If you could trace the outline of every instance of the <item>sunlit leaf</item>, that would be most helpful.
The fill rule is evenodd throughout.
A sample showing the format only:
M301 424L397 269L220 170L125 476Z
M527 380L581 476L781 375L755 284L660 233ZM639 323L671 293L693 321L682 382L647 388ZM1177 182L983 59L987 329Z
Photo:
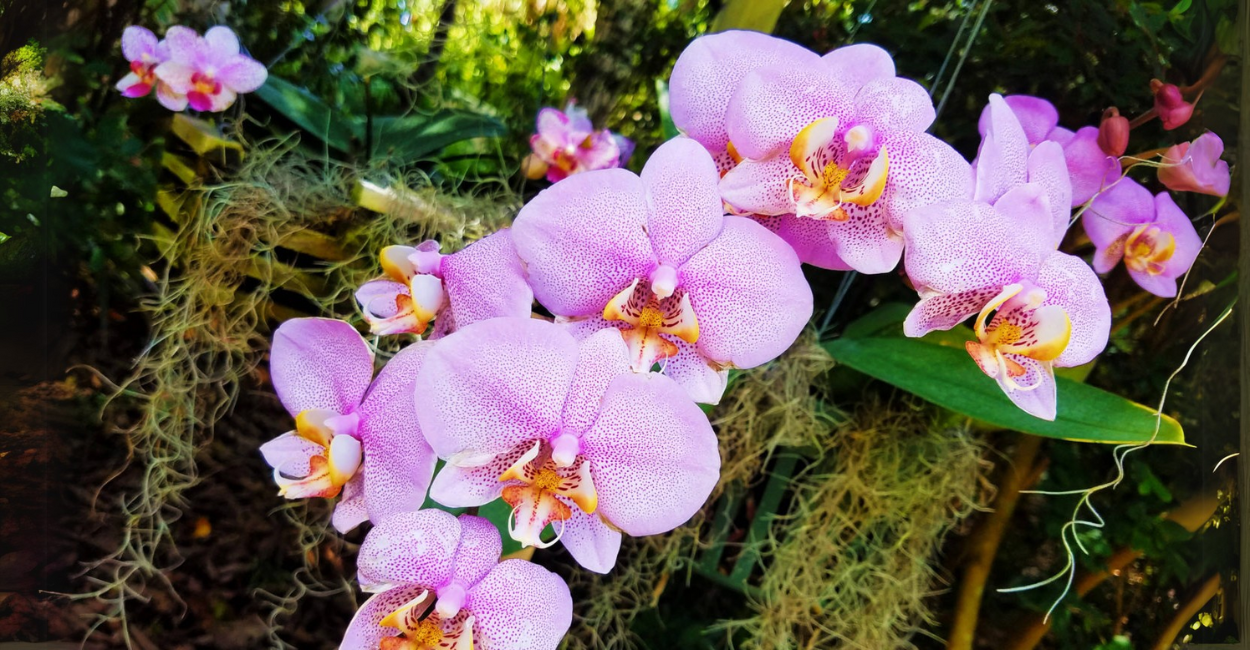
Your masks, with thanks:
M264 85L256 91L255 95L285 117L332 148L344 153L350 150L353 132L350 126L340 114L323 101L305 89L270 74Z

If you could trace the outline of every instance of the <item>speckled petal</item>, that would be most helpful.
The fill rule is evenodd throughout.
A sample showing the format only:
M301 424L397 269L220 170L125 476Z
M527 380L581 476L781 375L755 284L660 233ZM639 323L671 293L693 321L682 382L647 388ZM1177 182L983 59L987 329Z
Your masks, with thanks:
M731 364L740 368L751 368L776 358L791 345L812 314L812 295L794 251L781 239L750 219L739 217L726 217L722 233L681 268L681 283L687 290L701 329L697 347L709 359L721 364Z
M1045 259L1035 284L1046 291L1047 296L1042 305L1060 305L1067 314L1071 324L1070 340L1066 348L1054 361L1054 366L1065 367L1081 365L1090 361L1105 349L1108 339L1111 322L1111 311L1100 280L1088 264L1075 256L1056 252Z
M373 353L363 338L347 322L322 318L300 318L287 321L275 331L270 358L270 371L275 390L292 417L307 409L326 409L341 414L349 413L357 407L370 384L373 373Z
M660 262L677 267L715 237L721 229L724 214L723 203L717 187L721 177L712 158L700 144L688 138L675 138L663 144L651 155L641 173L641 179L648 193L650 211L646 230Z
M461 465L478 465L521 444L557 432L577 361L577 342L562 327L540 320L524 318L501 318L475 323L441 339L427 355L417 381L418 419L427 439L440 458L456 460Z
M353 617L338 650L378 650L381 641L388 637L398 636L399 630L393 627L384 627L380 625L381 621L394 611L421 595L428 588L419 585L400 587L373 595L361 606Z
M513 456L504 453L485 465L472 467L460 467L446 463L436 474L431 484L429 494L430 498L442 505L451 508L465 508L482 506L500 497L503 485L499 480L500 476L515 463L520 454Z
M895 77L895 65L889 53L875 45L863 43L844 46L833 50L822 56L822 65L848 92L853 93L869 82L878 79L886 79Z
M949 201L909 212L905 221L905 268L915 288L923 294L927 292L950 294L996 286L1001 287L1035 275L1044 257L1051 249L1049 241L1028 240L1020 236L1021 231L1011 219L987 204L968 201Z
M731 99L726 124L730 140L741 155L749 159L760 160L779 154L785 156L794 137L807 125L821 118L837 117L844 122L851 116L853 96L825 70L819 67L778 67L761 69L746 75Z
M1000 95L995 94L990 97L988 108L989 114L988 125L979 150L976 165L976 181L975 200L992 203L1014 186L1025 181L1027 176L1028 141L1019 121Z
M1051 139L1050 135L1058 124L1058 113L1053 104L1046 100L1037 97L1025 95L1008 95L1003 98L1008 107L1012 110L1020 123L1030 144L1036 145L1044 140ZM983 111L979 119L978 130L983 137L989 125L990 117L988 105Z
M287 432L261 445L260 450L267 464L285 475L293 477L303 477L308 475L311 470L310 465L310 459L314 456L324 454L326 450L323 446L293 432Z
M475 646L487 650L556 650L572 622L572 600L567 586L559 576L538 565L522 560L507 560L500 563L469 591L464 606L475 616L474 625Z
M556 184L540 193L519 212L512 229L512 237L519 255L526 267L535 298L554 313L563 316L586 316L600 314L608 301L637 278L647 276L657 263L646 230L648 206L643 183L639 177L623 169L609 169L578 174Z
M838 257L826 223L817 219L799 218L791 214L772 216L750 215L755 221L776 234L788 243L794 250L802 263L830 270L849 270L850 266Z
M1057 397L1055 381L1052 366L1021 355L1009 354L1007 356L1025 369L1025 374L1013 379L1020 385L1034 387L1029 390L1014 388L1006 383L1003 377L998 378L999 385L1011 401L1026 412L1041 419L1053 421L1056 417L1057 405Z
M1045 190L1050 210L1054 245L1056 249L1066 233L1071 215L1071 184L1062 147L1053 142L1043 142L1035 147L1028 157L1028 181L1039 185Z
M994 204L994 209L1006 217L1015 231L1016 239L1039 242L1037 249L1045 254L1055 248L1054 221L1046 189L1042 184L1029 182L1017 185L1002 195Z
M498 530L493 523L482 517L463 514L458 517L461 526L460 540L455 555L454 578L462 581L467 585L473 585L485 577L488 572L498 564L502 550L502 542Z
M611 523L630 535L638 536L662 533L681 525L703 506L719 476L720 461L716 437L704 413L670 378L654 373L619 375L609 386L599 418L582 439L583 455L590 460L594 484L599 500L599 513Z
M923 87L909 79L892 77L875 79L865 84L855 96L855 123L871 125L877 132L894 134L923 132L930 126L935 118L935 111L931 97Z
M579 435L589 427L597 416L601 399L614 376L630 371L630 360L627 346L616 328L605 328L597 331L579 342L577 367L569 390L569 396L564 406L561 430L574 435Z
M232 62L222 69L220 73L220 80L232 90L237 93L249 93L254 91L264 84L267 79L268 73L264 65L248 57L241 55L234 58Z
M379 591L389 586L421 585L431 589L439 587L449 581L453 574L455 553L460 541L461 527L455 516L441 510L428 509L412 512L398 513L376 524L366 536L360 548L357 563L359 581L371 591Z
M674 337L670 339L678 348L677 354L661 362L662 373L671 378L684 388L691 399L699 403L718 404L727 386L728 369L717 369L698 349L697 345L692 345Z
M720 181L719 191L725 202L741 212L768 215L793 214L794 206L788 184L791 179L800 178L801 174L787 155L779 155L765 160L744 160L728 172Z
M948 294L936 294L925 297L915 306L904 321L904 334L910 337L920 337L934 330L948 330L981 311L987 304L1002 291L1001 284L989 287Z
M364 479L362 473L358 473L344 484L338 500L334 508L331 519L331 523L338 532L345 534L370 518L365 502L364 489Z
M880 203L864 207L844 203L843 208L849 218L844 221L827 221L829 237L835 242L836 253L849 267L866 274L888 273L897 266L903 252L903 240L901 235L891 229L884 206Z
M441 262L442 279L456 327L463 327L481 320L503 316L528 317L531 312L533 296L511 238L511 230L503 229L486 237L455 253L444 257Z
M573 558L583 567L595 573L606 574L614 567L618 555L622 537L621 533L604 524L597 514L588 515L576 508L572 508L573 516L565 522L561 542Z
M131 25L124 30L121 41L122 52L128 62L142 61L145 55L155 58L158 40L154 33L144 27Z
M757 32L734 30L699 37L691 42L676 61L669 82L670 110L675 126L688 136L702 144L716 157L725 152L729 141L725 121L732 94L746 75L755 70L768 67L796 68L814 66L819 59L816 54L794 43Z
M890 136L884 140L890 163L887 186L881 199L891 228L900 233L904 228L903 218L910 210L941 201L972 198L973 192L973 175L967 161L947 143L926 133L905 133Z

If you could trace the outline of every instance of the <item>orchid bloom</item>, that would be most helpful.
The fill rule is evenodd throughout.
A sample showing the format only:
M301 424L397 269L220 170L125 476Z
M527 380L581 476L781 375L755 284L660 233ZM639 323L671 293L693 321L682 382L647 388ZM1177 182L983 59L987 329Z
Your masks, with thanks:
M1036 417L1054 420L1057 408L1053 368L1085 364L1104 349L1109 334L1111 311L1096 273L1078 258L1056 251L1066 229L1070 190L1061 148L1055 142L1042 143L1030 151L1027 133L1007 102L995 94L990 100L989 118L977 161L975 198L970 201L951 201L910 212L907 216L905 269L922 298L903 323L907 336L921 336L935 329L949 329L975 314L974 340L965 347L984 373L995 380L1017 406Z
M1158 168L1158 178L1167 188L1176 191L1196 192L1221 197L1226 196L1229 192L1231 180L1228 163L1220 159L1223 153L1224 147L1222 140L1214 133L1206 132L1190 143L1186 142L1175 145L1167 150L1162 157L1163 164Z
M502 544L495 526L483 518L468 515L454 516L441 510L423 510L395 515L377 524L365 537L357 560L359 581L365 591L374 593L355 614L339 648L347 650L556 650L572 622L572 602L568 588L561 578L538 565L522 560L499 561Z
M902 214L910 208L971 193L967 163L948 145L923 132L935 118L930 96L917 83L896 77L893 61L885 51L873 45L852 45L822 56L783 40L752 32L732 31L697 38L677 60L670 83L670 103L675 125L706 148L717 159L724 176L719 189L732 212L752 215L791 244L802 261L827 268L879 273L895 268L902 252Z
M508 230L504 229L490 235L453 254L441 255L439 242L428 240L416 246L390 246L383 249L380 256L384 277L366 283L357 291L356 298L374 335L387 335L403 333L423 334L432 320L436 326L429 338L436 339L460 327L482 319L503 316L529 316L534 296L526 280Z
M656 149L639 176L621 169L587 172L562 181L543 191L522 209L513 224L513 237L538 301L557 316L558 322L572 322L580 334L615 326L628 344L634 372L648 372L659 361L665 373L682 384L696 401L717 403L725 388L728 367L751 368L776 358L793 343L812 313L812 296L795 253L783 240L748 218L725 216L717 185L719 174L709 153L690 138L675 138Z
M1185 274L1196 259L1203 244L1193 224L1165 191L1153 197L1147 189L1131 179L1125 178L1097 198L1082 217L1082 223L1087 234L1096 247L1093 266L1100 273L1108 272L1122 259L1130 275L1136 283L1150 293L1167 298L1177 295L1176 279Z
M1101 191L1113 185L1121 176L1119 157L1120 134L1104 133L1101 127L1085 126L1074 132L1058 125L1058 112L1050 102L1040 98L1026 95L1012 95L1002 98L1016 116L1025 132L1029 145L1035 147L1044 142L1054 142L1062 147L1071 186L1071 207L1082 206ZM989 105L980 117L979 130L984 137L989 119ZM1124 134L1125 144L1128 137Z
M604 574L614 566L623 532L636 536L664 533L684 523L702 506L718 480L720 462L716 437L703 411L668 378L657 373L630 373L626 344L613 330L602 330L578 342L565 328L538 319L500 318L472 324L436 343L415 386L418 400L429 400L417 414L429 443L446 463L431 485L430 497L448 507L476 507L502 497L513 509L508 526L511 537L524 545L545 548L559 541L583 567ZM552 523L557 537L544 541L541 534Z
M605 129L596 132L586 111L569 102L564 111L548 107L539 112L536 122L536 132L530 139L532 152L523 165L529 177L536 179L545 175L548 180L554 183L575 174L593 170L623 167L633 151L633 141Z
M284 322L274 334L269 371L279 399L295 419L295 429L266 443L259 449L274 472L280 495L290 499L340 496L331 521L340 532L347 532L368 518L376 523L393 514L419 508L434 471L435 459L418 426L410 391L431 343L420 343L407 347L388 362L373 383L373 353L362 337L347 323L333 319L303 318Z
M149 30L140 26L129 26L123 32L121 45L123 54L130 65L130 72L117 83L116 87L125 97L134 98L147 96L158 83L155 73L155 67L168 58L168 48Z
M223 26L211 27L201 38L187 28L171 28L166 35L168 59L155 67L155 76L180 97L163 104L172 110L181 110L189 104L195 111L222 112L233 104L238 94L253 92L267 80L267 70L262 64L241 53L238 38L232 30Z
M1165 130L1173 130L1182 126L1191 118L1194 108L1194 103L1186 102L1180 90L1176 85L1163 82L1157 79L1152 79L1150 84L1154 99L1154 108L1158 115Z

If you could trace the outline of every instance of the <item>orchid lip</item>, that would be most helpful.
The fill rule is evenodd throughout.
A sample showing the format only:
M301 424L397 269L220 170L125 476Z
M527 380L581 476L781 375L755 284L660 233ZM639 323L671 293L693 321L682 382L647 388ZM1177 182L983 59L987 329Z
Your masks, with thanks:
M563 534L566 521L574 515L569 503L589 515L597 510L598 500L590 470L590 463L585 457L577 456L566 467L557 466L554 456L554 445L537 439L528 451L499 476L499 481L506 484L502 490L502 499L512 507L508 522L509 536L527 546L546 548L558 542ZM562 454L567 453L577 441L572 435L561 433L554 442L560 444ZM549 523L556 527L556 538L545 542L540 535Z

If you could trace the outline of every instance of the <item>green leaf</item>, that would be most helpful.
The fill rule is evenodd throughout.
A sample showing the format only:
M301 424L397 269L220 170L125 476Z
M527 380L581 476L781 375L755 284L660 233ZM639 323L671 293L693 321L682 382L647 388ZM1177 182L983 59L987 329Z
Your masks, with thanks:
M1154 435L1157 420L1160 426L1155 442L1184 444L1183 430L1177 420L1165 415L1158 421L1153 410L1100 389L1057 376L1058 418L1052 422L1037 418L1022 411L1011 402L992 379L984 375L963 349L924 340L883 336L865 338L844 337L824 344L825 349L840 363L917 395L938 405L1002 428L1058 439L1115 444L1148 442Z
M372 128L373 158L389 158L393 165L415 162L455 143L479 137L493 137L505 134L507 129L503 123L493 117L466 111L442 110L430 115L411 115L400 117L380 117L373 120ZM353 125L363 141L364 120L355 120Z
M500 498L480 507L477 515L485 518L495 525L498 530L503 543L501 555L505 556L522 550L521 544L510 536L508 528L508 522L513 508Z
M680 132L673 121L670 110L670 98L668 84L663 78L657 78L655 83L663 133L666 140L680 136Z
M336 111L323 101L305 89L270 74L264 85L256 91L255 95L278 112L332 148L344 153L349 152L354 134L350 124Z

